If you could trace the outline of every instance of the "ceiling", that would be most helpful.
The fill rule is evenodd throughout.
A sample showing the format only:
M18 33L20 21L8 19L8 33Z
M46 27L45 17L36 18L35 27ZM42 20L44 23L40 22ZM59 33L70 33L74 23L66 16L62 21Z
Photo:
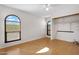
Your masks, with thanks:
M51 4L49 5L49 9L50 10L46 11L46 5L48 4L4 4L4 5L9 7L18 9L29 13L36 16L47 17L49 17L57 13L59 14L62 14L71 12L72 13L71 11L73 10L74 12L77 11L79 10L78 7L79 9L79 5L77 4ZM76 11L74 11L74 10L75 10ZM65 12L64 13L64 11L65 11ZM59 12L60 12L61 13L59 13Z
M20 10L28 12L34 15L43 17L47 17L52 15L51 11L52 11L54 7L59 6L58 4L51 4L49 7L49 11L46 11L46 4L6 4L4 5L12 8L20 9Z

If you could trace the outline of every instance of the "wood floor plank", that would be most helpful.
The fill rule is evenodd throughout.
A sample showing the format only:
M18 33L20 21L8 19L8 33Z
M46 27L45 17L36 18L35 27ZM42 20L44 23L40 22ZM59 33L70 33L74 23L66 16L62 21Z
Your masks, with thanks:
M1 49L0 50L0 55L79 55L79 46L76 45L71 43L72 42L68 42L56 39L51 40L48 38L42 38L40 39L28 42L21 44L10 47L5 48ZM39 51L43 49L47 49L49 50L45 52L37 53Z

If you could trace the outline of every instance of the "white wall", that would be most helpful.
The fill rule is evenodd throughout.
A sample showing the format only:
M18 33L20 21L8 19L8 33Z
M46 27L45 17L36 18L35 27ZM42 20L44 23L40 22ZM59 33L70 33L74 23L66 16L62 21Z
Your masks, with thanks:
M53 26L55 26L54 30L55 36L54 34L55 38L67 41L71 42L75 40L79 41L79 15L75 16L65 18L61 18L54 21L55 25ZM55 17L59 17L67 15L76 14L74 13L79 13L79 5L61 5L59 6L54 8L53 17L54 18ZM61 28L61 30L70 30L74 31L74 33L58 32L56 31L60 29L58 28ZM68 27L68 23L69 25L71 22L71 29L70 28L70 24ZM67 26L66 27L66 25L67 25ZM53 33L53 32L52 31L52 33Z
M33 40L45 37L46 35L46 30L45 25L46 27L45 22L44 18L34 16L26 12L15 9L11 8L1 5L0 6L0 48L6 47L18 44L22 43ZM5 37L4 34L4 21L6 16L10 14L14 14L20 17L21 21L21 41L19 41L8 43L4 43L5 38L3 37Z

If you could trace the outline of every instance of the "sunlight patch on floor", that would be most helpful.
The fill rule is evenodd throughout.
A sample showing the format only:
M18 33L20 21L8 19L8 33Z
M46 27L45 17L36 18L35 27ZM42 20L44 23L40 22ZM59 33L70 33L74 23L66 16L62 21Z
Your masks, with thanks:
M44 48L36 52L37 53L44 53L50 50L49 49L48 47L44 47Z

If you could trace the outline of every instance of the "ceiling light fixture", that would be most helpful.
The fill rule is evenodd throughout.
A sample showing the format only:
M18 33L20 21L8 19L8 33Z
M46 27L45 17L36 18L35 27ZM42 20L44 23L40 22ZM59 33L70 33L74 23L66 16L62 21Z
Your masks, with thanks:
M49 4L45 4L46 10L47 12L49 9L50 5Z
M50 10L48 9L50 8L46 8L46 11Z

